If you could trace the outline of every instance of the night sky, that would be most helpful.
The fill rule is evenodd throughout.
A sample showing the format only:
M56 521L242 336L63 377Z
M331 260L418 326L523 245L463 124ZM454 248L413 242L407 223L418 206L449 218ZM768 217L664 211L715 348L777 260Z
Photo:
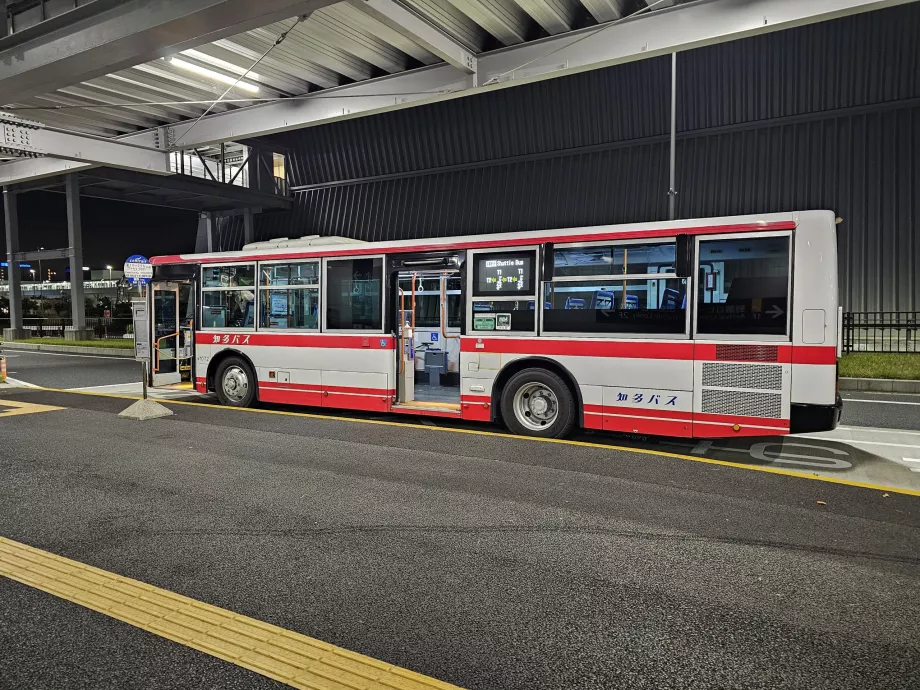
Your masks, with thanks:
M108 264L120 270L126 258L134 253L147 256L194 251L198 217L196 212L82 197L81 212L84 248L84 265L94 269L104 268ZM65 194L35 191L18 195L20 235L20 250L63 248L68 245ZM57 271L56 279L63 280L66 261L42 261L43 269L51 268ZM5 228L0 234L1 260L6 261ZM4 217L0 213L0 225Z

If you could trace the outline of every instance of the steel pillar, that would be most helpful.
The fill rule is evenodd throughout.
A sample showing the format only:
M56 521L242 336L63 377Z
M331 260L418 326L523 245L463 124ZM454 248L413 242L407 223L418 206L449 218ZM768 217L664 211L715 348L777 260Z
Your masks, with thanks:
M206 237L206 246L209 253L214 251L215 215L211 212L207 212L205 215Z
M668 197L669 219L673 221L676 217L676 131L677 109L676 101L677 97L677 54L676 52L671 55L671 85L670 138L669 184Z
M83 271L82 232L79 195L79 174L68 174L65 179L65 187L68 225L68 236L70 256L72 329L65 331L65 337L69 340L84 340L92 338L92 332L86 328L83 282Z
M13 340L26 337L26 333L23 328L23 319L22 296L20 282L20 271L18 263L15 257L19 250L19 238L18 215L16 192L3 189L8 274L10 317L11 321L10 328L3 330L4 340Z
M243 214L244 244L251 244L254 240L254 212L252 208L245 208Z

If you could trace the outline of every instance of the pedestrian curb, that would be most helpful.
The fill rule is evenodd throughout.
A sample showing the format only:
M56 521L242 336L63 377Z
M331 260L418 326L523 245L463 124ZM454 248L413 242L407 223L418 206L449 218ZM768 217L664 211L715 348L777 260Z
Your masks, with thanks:
M25 351L38 351L77 354L94 355L100 355L129 358L134 358L135 354L133 349L104 348L77 346L55 345L46 345L34 343L27 343L7 342L0 345L5 351L12 351L16 350Z
M897 393L911 393L920 394L920 380L883 379L861 378L849 378L843 377L839 379L839 389L847 391L867 391Z

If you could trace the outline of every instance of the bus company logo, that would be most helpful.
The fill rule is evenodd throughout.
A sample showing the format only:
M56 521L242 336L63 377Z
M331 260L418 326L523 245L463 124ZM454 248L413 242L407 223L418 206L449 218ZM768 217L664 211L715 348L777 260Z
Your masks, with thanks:
M224 344L245 345L249 344L251 335L234 335L232 336L224 334L226 335L213 335L213 344Z
M660 392L653 392L643 391L637 392L633 391L629 392L617 391L616 402L627 402L633 405L664 406L676 406L677 399L678 395L664 394Z

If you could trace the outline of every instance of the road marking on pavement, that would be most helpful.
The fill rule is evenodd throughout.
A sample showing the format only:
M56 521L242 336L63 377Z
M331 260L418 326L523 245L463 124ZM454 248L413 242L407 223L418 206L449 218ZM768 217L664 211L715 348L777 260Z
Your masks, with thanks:
M143 384L139 381L130 381L126 382L93 386L79 387L66 390L81 392L87 392L112 388L130 386L135 385L139 387Z
M920 459L910 458L905 457L901 459L908 463L917 463L917 465L913 465L909 466L910 472L920 473Z
M0 536L0 574L17 581L158 635L295 687L316 690L457 690L457 686L285 629L156 587L47 552Z
M335 421L409 428L441 432L506 438L524 442L541 442L643 454L689 461L737 469L781 475L843 485L914 496L920 496L920 491L839 478L781 468L747 464L671 452L573 440L524 437L508 433L481 430L453 428L374 419L368 419L301 412L223 406L200 402L159 399L158 402L168 405L182 405L222 411L297 417ZM48 388L38 388L43 391L131 400L139 400L138 396Z
M842 425L837 427L837 431L854 431L863 433L868 432L875 434L885 434L890 435L895 434L899 435L920 436L920 432L916 431L912 431L895 429L883 429L871 427L847 426ZM827 438L827 440L834 440L836 439Z
M858 445L871 445L893 447L920 448L920 445L863 440L836 438L830 438L822 436L810 435L795 435L798 438L810 439Z
M62 407L0 399L0 419L7 417L45 412L61 410L66 409Z
M920 405L920 402L894 401L870 399L843 398L844 402L876 403L883 404L903 405L914 406Z

